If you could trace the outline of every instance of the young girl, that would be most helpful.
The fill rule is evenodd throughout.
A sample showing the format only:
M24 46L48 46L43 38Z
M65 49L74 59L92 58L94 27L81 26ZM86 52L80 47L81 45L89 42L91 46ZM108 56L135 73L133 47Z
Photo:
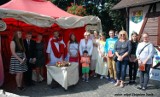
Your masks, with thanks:
M94 31L94 38L92 39L93 43L93 49L91 59L91 66L90 64L91 75L89 76L93 76L96 77L95 71L96 63L97 65L97 60L98 56L97 58L98 48L98 43L99 39L97 38L99 38L98 33L97 31Z
M134 31L131 35L131 45L132 47L131 52L129 56L129 77L130 79L129 84L135 84L136 77L138 66L138 64L136 56L136 51L138 43L137 39L138 37L137 38L138 34L135 32Z
M102 78L106 76L108 72L107 67L107 62L106 61L104 48L105 44L105 35L101 35L98 47L98 55L97 53L98 58L97 65L96 63L96 68L95 72L101 76L100 79L104 79Z
M70 36L70 40L68 42L68 46L67 44L69 56L69 62L74 62L78 63L79 59L78 61L78 48L79 50L78 45L79 45L74 34L72 33Z
M82 67L83 81L84 81L88 82L89 76L89 67L90 61L90 57L88 57L88 51L86 50L83 51L83 56L81 58Z

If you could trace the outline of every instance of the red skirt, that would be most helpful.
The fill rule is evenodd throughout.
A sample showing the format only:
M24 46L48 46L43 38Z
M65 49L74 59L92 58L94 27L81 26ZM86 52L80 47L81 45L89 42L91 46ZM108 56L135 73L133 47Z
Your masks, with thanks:
M78 57L69 57L69 62L78 62Z

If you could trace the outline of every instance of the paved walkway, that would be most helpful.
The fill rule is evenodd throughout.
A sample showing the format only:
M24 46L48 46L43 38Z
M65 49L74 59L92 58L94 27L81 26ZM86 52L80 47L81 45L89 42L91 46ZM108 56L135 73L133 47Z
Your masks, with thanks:
M65 90L61 87L59 87L52 89L48 86L47 87L46 82L40 83L36 83L36 85L31 87L27 87L25 91L10 90L6 90L6 91L25 97L61 97L160 97L160 82L156 81L154 81L150 80L149 86L148 90L144 91L138 90L136 85L127 85L123 88L118 87L114 87L114 84L113 84L109 82L105 79L102 79L102 80L97 77L98 78L90 78L89 83L84 82L80 80L78 84L74 86L69 87L67 91L63 91Z

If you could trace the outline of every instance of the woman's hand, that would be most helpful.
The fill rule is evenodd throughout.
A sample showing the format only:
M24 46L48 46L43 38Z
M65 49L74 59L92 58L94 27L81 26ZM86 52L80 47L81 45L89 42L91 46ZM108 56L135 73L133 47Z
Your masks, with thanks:
M133 62L137 62L138 59L134 59Z
M118 56L117 60L120 61L124 60L123 59L123 57L122 56Z
M141 62L145 65L147 62L145 61Z
M138 64L142 64L142 61L138 59Z
M25 61L22 59L18 60L20 61L20 65L21 64Z
M33 58L33 62L36 62L36 58Z

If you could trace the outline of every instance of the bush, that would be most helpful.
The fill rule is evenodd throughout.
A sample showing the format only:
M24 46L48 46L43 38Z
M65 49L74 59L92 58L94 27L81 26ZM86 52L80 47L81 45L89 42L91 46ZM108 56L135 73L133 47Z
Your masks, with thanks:
M79 5L71 3L71 7L70 5L67 9L67 12L75 15L81 16L85 16L86 14L86 9L81 5Z

